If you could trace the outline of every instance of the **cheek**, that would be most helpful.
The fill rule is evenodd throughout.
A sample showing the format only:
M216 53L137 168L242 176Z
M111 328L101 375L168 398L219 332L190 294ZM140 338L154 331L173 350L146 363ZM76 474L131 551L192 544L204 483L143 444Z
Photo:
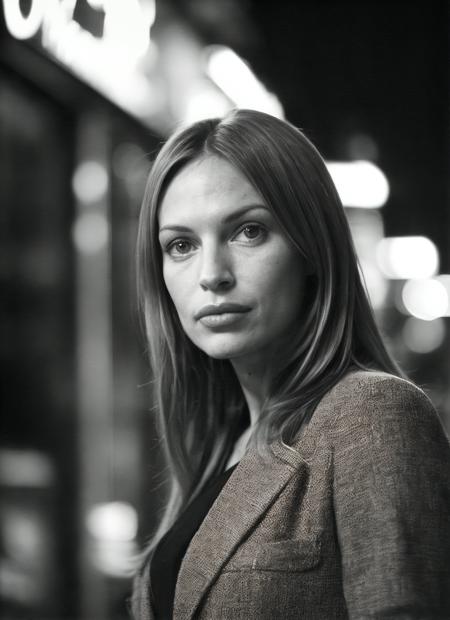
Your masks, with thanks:
M179 277L177 273L172 270L165 267L163 270L163 277L167 291L179 315L181 315L186 306L186 295L183 288L183 280Z
M284 257L282 254L270 261L266 261L264 265L264 269L260 271L259 278L261 289L266 290L268 294L277 292L282 296L277 300L282 301L292 299L296 296L296 291L301 290L303 285L304 277L304 267L303 263L297 256L293 257L289 255Z
M264 283L261 288L264 288L265 292L266 307L273 315L274 320L285 320L289 321L292 317L298 316L302 306L305 293L305 271L303 262L297 257L281 257L270 265L264 273Z

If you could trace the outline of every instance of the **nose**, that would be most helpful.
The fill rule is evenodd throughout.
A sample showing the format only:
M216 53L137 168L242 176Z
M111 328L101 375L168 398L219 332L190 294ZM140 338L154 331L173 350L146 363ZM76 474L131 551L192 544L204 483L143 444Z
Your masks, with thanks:
M199 283L202 289L213 291L226 290L233 287L235 280L230 262L224 252L217 249L210 249L203 252Z

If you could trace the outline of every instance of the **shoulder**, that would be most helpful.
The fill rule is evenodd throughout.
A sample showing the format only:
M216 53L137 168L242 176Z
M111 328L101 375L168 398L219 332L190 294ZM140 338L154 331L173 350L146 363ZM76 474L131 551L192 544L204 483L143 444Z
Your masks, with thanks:
M436 412L430 400L423 390L410 381L387 373L371 371L355 371L342 378L325 396L319 405L318 409L324 407L333 412L333 427L338 428L343 425L350 424L371 426L381 424L386 420L396 418L400 420L426 420L431 423L439 423Z
M343 377L321 398L307 426L292 445L302 456L305 460L310 460L312 456L330 452L347 454L359 449L366 450L368 454L377 451L381 454L386 450L401 453L407 445L413 452L416 447L420 451L424 444L430 449L442 454L450 466L450 445L442 424L430 400L423 390L410 381L384 372L355 370Z
M383 462L414 459L416 463L427 456L432 459L442 459L450 466L450 445L440 420L428 396L412 382L386 373L357 371L346 376L326 395L318 409L322 406L332 410L331 419L328 420L328 436L332 443L334 452L342 454L357 451L362 459L378 455Z
M358 370L349 373L342 378L325 396L323 400L328 400L332 402L336 405L351 406L352 404L359 405L365 402L368 397L371 402L379 400L385 402L392 400L406 399L408 401L415 401L420 402L423 406L432 408L431 401L420 388L410 381L387 373L376 371L366 371Z

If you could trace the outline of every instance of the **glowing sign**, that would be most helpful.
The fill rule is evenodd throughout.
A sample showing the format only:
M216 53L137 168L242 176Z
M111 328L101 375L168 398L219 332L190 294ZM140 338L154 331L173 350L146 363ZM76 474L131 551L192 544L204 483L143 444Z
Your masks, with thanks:
M284 118L284 113L281 103L273 93L268 92L264 85L260 82L247 63L231 49L227 47L215 45L207 47L206 54L206 71L209 76L237 107L258 110L280 118Z
M40 43L46 51L107 97L131 113L142 118L150 115L152 106L152 91L143 71L143 64L150 59L153 49L150 38L150 30L155 20L155 0L129 0L125 2L114 0L85 0L91 8L104 13L103 33L101 37L94 36L80 25L74 18L77 0L32 0L27 15L23 11L18 0L3 0L5 23L8 31L15 39L24 40L40 35Z

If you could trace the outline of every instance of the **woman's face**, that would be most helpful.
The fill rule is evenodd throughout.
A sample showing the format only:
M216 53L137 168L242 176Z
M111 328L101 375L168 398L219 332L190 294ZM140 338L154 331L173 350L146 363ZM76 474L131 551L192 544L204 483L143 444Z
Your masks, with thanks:
M211 357L231 360L248 356L252 360L268 361L300 326L300 312L304 295L305 261L285 236L259 194L242 173L220 157L210 156L190 163L177 174L168 187L161 205L159 215L159 236L163 257L163 273L165 284L177 311L184 330L193 343Z

